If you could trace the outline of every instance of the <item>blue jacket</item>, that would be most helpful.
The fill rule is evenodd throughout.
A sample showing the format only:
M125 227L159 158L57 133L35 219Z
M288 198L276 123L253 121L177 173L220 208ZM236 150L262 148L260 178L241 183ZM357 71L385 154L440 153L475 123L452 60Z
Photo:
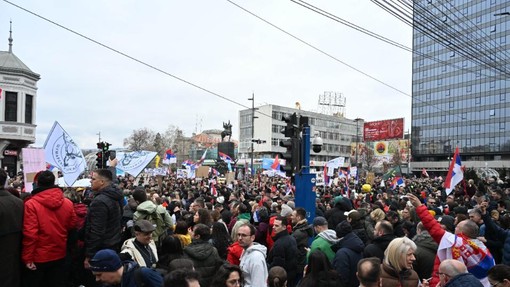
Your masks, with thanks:
M446 287L483 287L483 284L473 275L469 273L464 273L456 276L449 280L445 286Z
M486 214L482 216L484 223L486 227L486 232L489 233L495 234L497 238L501 238L499 239L504 242L503 248L502 263L506 265L510 265L510 230L506 230L495 224L491 217L489 212L486 212Z
M363 258L364 243L357 235L352 232L346 235L335 244L331 247L333 251L336 251L336 254L333 260L333 266L337 272L344 283L344 286L351 287L359 286L359 282L356 276L357 266L358 262Z
M161 274L154 270L150 268L145 267L141 267L133 261L125 261L123 267L124 265L124 271L122 276L121 287L159 287L163 286L163 278ZM139 272L139 281L141 285L137 285L137 280L135 275L135 271ZM136 271L138 269L141 271Z

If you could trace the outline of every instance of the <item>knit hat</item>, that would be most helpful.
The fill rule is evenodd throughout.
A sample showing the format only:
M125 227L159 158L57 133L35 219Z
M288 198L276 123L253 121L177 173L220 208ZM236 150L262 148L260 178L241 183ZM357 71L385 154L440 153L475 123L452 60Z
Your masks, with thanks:
M282 204L281 208L282 208L280 215L283 217L287 217L291 215L292 211L293 211L291 207L290 207L286 204Z
M97 252L91 260L89 261L90 265L90 270L94 272L113 272L118 270L122 265L120 258L116 252L110 249L104 249Z
M336 226L335 230L337 238L341 238L348 234L348 233L352 232L352 228L350 224L350 223L345 220L341 222Z
M453 217L448 215L445 215L438 218L438 222L446 227L447 231L452 232L454 232L455 228L454 223L454 219Z

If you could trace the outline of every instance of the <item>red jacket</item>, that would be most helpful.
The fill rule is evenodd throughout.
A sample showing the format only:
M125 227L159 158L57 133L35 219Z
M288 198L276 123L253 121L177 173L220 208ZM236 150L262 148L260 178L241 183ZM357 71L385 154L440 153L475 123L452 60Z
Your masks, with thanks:
M57 187L50 187L39 191L25 202L23 226L22 260L25 264L31 262L42 263L61 259L66 256L66 247L68 231L76 227L76 216L72 202L68 199L64 198L62 190Z
M445 233L445 231L433 216L429 212L426 205L422 205L415 209L417 214L421 220L425 228L429 233L436 243L440 243L442 238ZM429 286L436 286L439 282L439 278L437 275L438 269L441 262L436 253L432 275L433 276L430 282L429 281Z
M235 265L239 266L240 264L240 257L241 257L244 250L242 246L240 246L239 241L236 241L227 248L227 261L232 264Z

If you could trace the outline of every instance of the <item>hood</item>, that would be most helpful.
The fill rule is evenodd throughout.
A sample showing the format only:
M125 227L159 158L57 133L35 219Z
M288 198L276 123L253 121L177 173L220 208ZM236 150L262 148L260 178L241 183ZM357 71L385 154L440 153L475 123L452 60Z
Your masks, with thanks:
M253 252L260 252L263 254L264 258L266 257L267 249L267 247L263 245L256 242L254 242L250 247L246 249L245 253L248 255Z
M157 205L152 202L153 201L147 200L138 205L136 209L137 211L144 212L151 214L155 212L157 207Z
M98 195L101 194L109 197L116 201L120 201L119 202L123 201L123 196L122 192L118 189L111 185L110 185L99 191ZM120 205L123 206L123 205L124 204Z
M415 236L413 240L419 248L422 248L427 249L434 253L436 253L438 248L438 245L433 239L428 232L425 231L420 234Z
M81 203L76 203L78 204L74 204L74 208L75 212L78 217L85 217L87 213L87 206L85 204Z
M294 232L296 230L300 230L306 233L308 237L312 237L314 234L314 232L312 226L308 224L306 220L303 220L303 221L296 224L293 228Z
M194 241L184 249L184 253L190 257L200 261L204 261L206 260L213 255L215 249L214 248L211 244L206 241L201 240L198 240Z
M241 213L243 214L239 214L237 217L238 220L243 219L250 221L251 217L251 214L249 213Z
M61 189L57 187L52 187L47 189L41 190L35 195L30 200L34 200L49 209L54 210L58 208L62 205L64 201L64 197L63 193Z
M337 238L336 233L334 230L328 229L318 234L318 237L320 237L324 239L330 243L330 244L334 244L334 243L338 242L339 239Z
M365 246L362 240L355 234L351 232L346 235L342 238L335 244L330 248L335 252L340 249L343 248L347 248L357 253L363 252Z

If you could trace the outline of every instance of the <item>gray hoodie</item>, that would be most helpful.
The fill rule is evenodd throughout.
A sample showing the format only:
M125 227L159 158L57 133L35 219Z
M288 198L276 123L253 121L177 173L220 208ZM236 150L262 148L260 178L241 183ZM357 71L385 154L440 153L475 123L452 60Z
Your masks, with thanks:
M258 243L254 242L251 246L246 249L243 253L240 260L240 268L242 269L245 280L245 287L252 287L266 286L267 282L268 273L266 261L266 254L267 250L266 246L262 245Z

